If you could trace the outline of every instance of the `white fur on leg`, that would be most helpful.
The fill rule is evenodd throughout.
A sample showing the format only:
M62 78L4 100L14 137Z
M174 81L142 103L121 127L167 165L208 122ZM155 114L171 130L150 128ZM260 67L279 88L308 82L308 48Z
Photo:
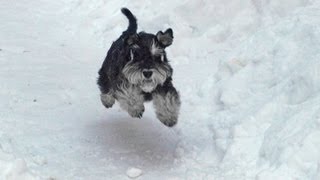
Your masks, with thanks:
M177 123L179 112L180 106L181 104L179 96L176 92L168 92L168 93L164 95L156 94L153 95L153 101L156 112L157 117L161 122L167 126L171 127L175 125Z
M116 96L121 108L127 111L132 117L136 117L141 118L144 111L144 107L143 102L144 104L144 98L141 92L141 91L142 90L134 85L130 85L124 86L124 85L120 87L121 90L115 92Z
M107 108L111 108L115 102L115 98L110 94L101 94L100 96L102 104Z

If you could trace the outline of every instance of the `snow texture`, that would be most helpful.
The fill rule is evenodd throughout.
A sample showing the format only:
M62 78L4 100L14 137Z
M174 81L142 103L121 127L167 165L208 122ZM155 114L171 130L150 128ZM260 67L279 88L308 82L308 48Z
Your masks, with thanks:
M1 0L0 8L0 179L10 180L57 179L88 179L92 180L123 179L139 176L138 179L153 180L169 179L174 180L190 179L225 180L320 180L320 0L250 0L236 1L214 0L155 1L99 0L58 0L52 1L36 0L32 1L22 0L17 1ZM112 109L105 109L101 102L98 88L96 84L97 72L111 44L127 26L127 21L120 11L120 7L129 7L138 19L139 29L152 33L172 27L175 37L173 45L168 48L168 57L174 69L174 82L181 95L182 105L178 124L173 128L167 128L156 119L152 104L147 104L143 119L131 119L116 103ZM140 167L144 172L131 172L130 167Z

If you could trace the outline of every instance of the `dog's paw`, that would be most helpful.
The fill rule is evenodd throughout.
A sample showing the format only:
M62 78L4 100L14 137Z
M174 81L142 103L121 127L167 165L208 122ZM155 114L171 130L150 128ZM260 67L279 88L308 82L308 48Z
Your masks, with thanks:
M109 94L101 94L100 96L102 104L107 108L111 108L115 102L115 98L111 95Z
M177 124L178 120L178 116L175 114L171 114L163 113L165 114L157 112L157 118L165 125L169 127L172 127Z
M160 120L163 124L169 127L172 127L177 124L177 119L168 119L166 120Z
M142 116L144 112L144 106L137 108L131 108L128 110L128 114L129 113L131 117L138 118L142 118Z

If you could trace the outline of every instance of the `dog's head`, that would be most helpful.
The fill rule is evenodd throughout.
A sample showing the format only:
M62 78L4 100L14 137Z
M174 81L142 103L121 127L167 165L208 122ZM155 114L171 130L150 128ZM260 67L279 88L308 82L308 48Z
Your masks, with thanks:
M172 73L172 69L168 62L166 55L165 48L171 45L173 40L173 34L172 29L167 29L165 32L159 31L156 35L143 32L129 36L124 40L128 47L127 56L127 62L122 71L126 79L132 84L138 85L144 92L151 92L159 85L163 84L167 78L171 77Z

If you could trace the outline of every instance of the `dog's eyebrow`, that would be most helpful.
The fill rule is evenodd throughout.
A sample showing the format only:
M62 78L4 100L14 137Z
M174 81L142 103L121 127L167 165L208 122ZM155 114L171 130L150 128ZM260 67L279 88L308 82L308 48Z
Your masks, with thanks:
M134 59L134 55L131 49L130 52L130 60L133 60Z
M158 47L155 41L156 40L152 40L152 41L151 45L150 50L153 56L154 55L162 55L163 53L163 49Z
M131 47L134 49L139 49L140 48L137 44L133 44Z

